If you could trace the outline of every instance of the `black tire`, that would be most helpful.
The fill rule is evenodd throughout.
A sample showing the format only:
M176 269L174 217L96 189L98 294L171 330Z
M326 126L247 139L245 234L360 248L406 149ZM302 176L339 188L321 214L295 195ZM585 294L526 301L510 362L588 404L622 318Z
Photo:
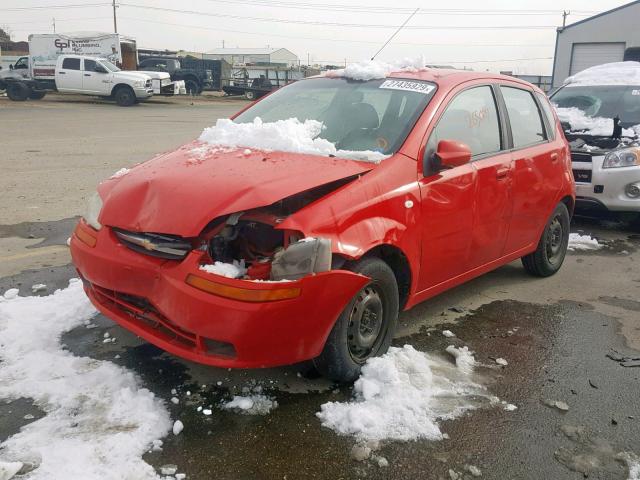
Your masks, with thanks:
M39 100L45 97L46 93L46 91L31 91L29 98L33 100Z
M539 241L536 251L521 258L522 263L526 271L533 276L546 277L553 275L560 269L566 255L569 240L570 220L570 216L565 204L561 202L556 207L546 225L543 233Z
M339 316L325 344L323 351L313 362L319 373L331 380L343 383L351 382L358 378L362 366L368 358L383 355L389 348L396 328L399 311L399 298L398 287L394 273L386 263L378 258L372 257L357 262L349 269L368 277L372 280L359 291Z
M136 97L134 92L132 88L128 86L121 86L117 88L114 94L114 98L117 104L124 107L134 105L136 102Z
M199 83L194 79L190 78L186 79L185 80L185 88L188 95L195 96L200 94L201 90Z
M244 95L246 99L250 100L254 100L256 99L256 95L255 92L251 91L246 91Z
M29 97L31 93L31 88L23 82L9 82L6 89L8 97L13 101L26 101Z

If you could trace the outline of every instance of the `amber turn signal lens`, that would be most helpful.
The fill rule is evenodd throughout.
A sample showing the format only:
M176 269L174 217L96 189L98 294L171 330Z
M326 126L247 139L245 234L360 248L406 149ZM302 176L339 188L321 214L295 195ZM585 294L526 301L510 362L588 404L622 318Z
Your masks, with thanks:
M97 238L93 236L85 229L80 226L78 226L75 231L75 234L78 239L90 247L95 247L97 242Z
M266 302L282 300L294 298L300 296L301 290L299 287L257 290L255 289L246 289L214 282L192 274L189 274L186 279L186 283L202 291L223 297L248 302Z

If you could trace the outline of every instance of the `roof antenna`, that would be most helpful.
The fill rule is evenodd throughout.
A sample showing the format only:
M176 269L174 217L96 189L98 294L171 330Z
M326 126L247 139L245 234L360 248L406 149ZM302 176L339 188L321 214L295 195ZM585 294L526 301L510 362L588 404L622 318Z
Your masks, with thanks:
M416 8L404 22L391 36L382 46L372 57L371 60L373 61L377 55L381 52L412 18L419 10L419 8Z

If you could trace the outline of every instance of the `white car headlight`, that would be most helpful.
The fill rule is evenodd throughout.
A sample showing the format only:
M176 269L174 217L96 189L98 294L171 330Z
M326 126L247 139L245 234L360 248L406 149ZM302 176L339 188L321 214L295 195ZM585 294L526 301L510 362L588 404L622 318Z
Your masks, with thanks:
M103 204L102 200L99 194L96 192L90 199L87 206L86 212L83 218L87 224L96 230L100 230L102 226L98 220Z
M616 168L634 166L640 165L640 148L634 147L636 148L627 148L609 152L605 157L602 168Z
M134 83L135 86L138 87L144 87L146 82L144 81L146 80L136 80Z

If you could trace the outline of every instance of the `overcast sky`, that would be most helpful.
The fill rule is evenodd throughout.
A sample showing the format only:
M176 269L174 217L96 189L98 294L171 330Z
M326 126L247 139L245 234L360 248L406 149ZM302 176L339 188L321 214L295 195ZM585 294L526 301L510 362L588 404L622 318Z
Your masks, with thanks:
M510 70L516 73L551 75L556 27L562 25L562 10L572 11L566 23L572 23L629 2L616 0L450 0L446 2L427 2L416 0L234 0L117 0L118 32L136 38L139 48L180 49L203 52L224 46L230 47L284 47L298 55L302 63L340 63L369 59L418 6L421 10L377 57L382 60L424 55L429 63L469 67L478 70ZM112 0L0 0L0 26L8 28L14 40L26 40L30 33L52 33L54 17L58 33L90 30L113 32Z

